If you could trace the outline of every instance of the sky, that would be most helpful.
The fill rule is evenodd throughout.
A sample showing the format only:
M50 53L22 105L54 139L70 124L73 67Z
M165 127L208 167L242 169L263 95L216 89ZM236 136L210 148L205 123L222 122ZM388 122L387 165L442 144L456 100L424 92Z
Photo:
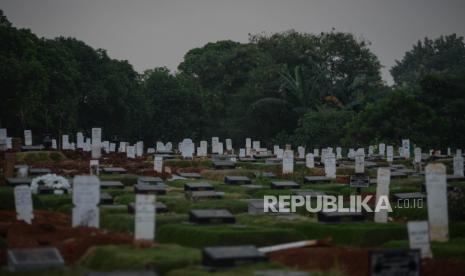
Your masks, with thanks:
M338 31L351 32L359 39L371 41L370 49L378 56L383 67L382 71L383 77L388 83L393 82L388 70L419 40L425 37L435 38L441 35L456 33L461 36L465 36L465 0L124 0L0 0L0 7L9 19L17 27L31 29L36 35L50 38L61 36L71 36L83 41L92 47L105 49L112 58L128 60L138 72L162 66L175 70L187 51L193 48L202 46L209 42L229 39L240 42L247 42L249 34L282 32L291 29L301 32L318 33L334 28Z

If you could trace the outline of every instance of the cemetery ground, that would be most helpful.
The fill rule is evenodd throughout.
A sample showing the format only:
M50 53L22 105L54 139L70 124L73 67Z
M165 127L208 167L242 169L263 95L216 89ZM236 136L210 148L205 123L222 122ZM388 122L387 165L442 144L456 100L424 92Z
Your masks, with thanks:
M196 157L192 160L183 160L178 156L164 160L165 173L161 174L153 172L153 154L128 160L123 153L104 154L100 161L100 167L123 167L128 173L120 174L108 174L101 172L99 176L101 181L120 181L125 187L101 189L112 197L112 202L100 205L100 228L71 227L72 197L68 194L33 194L34 218L31 225L16 219L15 202L13 188L5 184L0 187L0 253L1 275L84 275L97 271L136 271L151 270L160 275L269 275L258 273L269 271L305 271L317 275L369 275L369 251L390 248L409 249L407 221L428 219L426 204L421 208L400 208L392 198L394 210L389 215L389 223L375 223L369 213L363 222L320 223L316 215L306 212L303 208L291 215L261 214L251 213L249 203L254 199L263 199L263 195L292 195L300 191L309 190L323 192L329 195L346 195L358 193L355 189L348 186L349 176L355 173L352 166L338 166L337 178L329 183L304 183L304 176L325 176L324 167L306 168L304 163L295 162L293 175L282 176L280 164L267 164L263 162L237 162L235 169L215 169L211 159ZM465 270L465 198L449 199L449 230L450 240L446 242L432 242L433 259L427 259L422 261L422 275L462 275ZM165 205L167 210L156 213L155 243L134 243L134 230L135 218L128 205L135 202L134 186L140 176L160 176L167 186L166 193L157 195L156 201ZM259 247L295 242L304 240L315 240L312 246L276 251L266 254L268 261L241 265L226 269L209 270L202 266L202 249L211 246L253 245ZM90 154L79 151L40 151L16 153L16 164L26 164L33 168L48 168L54 173L68 177L89 173ZM7 248L49 247L57 247L66 262L66 267L30 272L11 272L7 270ZM235 223L219 223L203 225L188 223L190 209L226 209L235 217ZM399 193L423 192L424 176L409 175L405 178L392 178L390 186L390 196ZM184 189L186 183L209 183L216 192L224 192L221 196L210 198L187 198ZM225 176L245 176L253 180L251 185L231 185L224 182ZM298 189L271 189L271 181L295 181L300 185ZM201 179L185 179L173 176L183 172L200 173ZM376 184L360 190L362 195L375 195ZM445 164L449 173L452 165L451 157L435 160ZM449 182L450 188L465 188L465 181ZM410 161L396 160L393 164L404 165L406 169L412 168ZM376 179L376 167L366 169L369 175ZM375 160L376 166L388 166L385 161ZM274 173L274 178L265 177L264 173Z

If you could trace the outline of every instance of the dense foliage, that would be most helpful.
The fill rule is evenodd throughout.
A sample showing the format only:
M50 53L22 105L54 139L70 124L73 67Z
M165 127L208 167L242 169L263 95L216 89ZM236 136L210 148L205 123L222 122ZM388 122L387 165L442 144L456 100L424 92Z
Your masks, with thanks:
M175 141L188 137L198 140L211 137L232 138L235 143L243 143L245 137L260 139L266 145L273 143L291 143L313 147L341 145L364 145L381 141L395 143L407 137L420 145L443 146L448 145L464 147L465 143L465 45L462 38L454 34L433 40L427 38L417 43L391 70L396 85L389 87L381 80L379 60L369 49L369 43L355 38L352 34L334 31L317 34L300 33L292 30L283 33L251 35L248 43L220 41L187 51L175 74L162 67L149 70L139 75L127 61L111 59L104 50L92 48L79 40L61 37L54 39L39 38L28 30L15 28L0 11L0 126L8 128L9 135L22 136L22 129L32 129L36 136L46 133L57 135L82 131L88 134L92 127L103 127L106 140L118 136L123 140L134 142L139 138L152 145L156 140Z

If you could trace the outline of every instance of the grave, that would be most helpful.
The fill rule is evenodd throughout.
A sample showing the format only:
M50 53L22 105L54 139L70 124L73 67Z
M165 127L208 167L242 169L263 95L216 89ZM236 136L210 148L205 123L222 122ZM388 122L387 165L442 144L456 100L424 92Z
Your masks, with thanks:
M397 193L393 194L393 200L397 201L402 200L416 200L421 199L426 201L426 195L422 193L418 192L411 192L407 193Z
M159 177L144 176L140 176L139 178L138 176L137 184L144 185L153 185L164 184L163 180Z
M176 173L180 176L185 178L194 179L199 179L203 177L198 173L192 172L179 172L181 173Z
M273 181L272 183L271 181L270 188L273 189L296 189L300 188L300 185L297 183L293 181Z
M186 183L184 186L184 191L210 191L214 190L214 188L211 184L207 183Z
M125 174L127 173L126 169L119 167L106 167L102 168L102 170L103 173L112 174Z
M30 185L32 181L32 179L30 178L7 178L6 181L8 185L9 186L14 187L20 185Z
M155 220L156 216L155 201L155 195L146 195L140 194L136 195L135 210L135 219L134 240L146 240L151 242L155 237Z
M204 190L200 191L187 191L185 194L186 198L194 201L202 199L219 199L223 198L225 193L223 192L219 192L211 190Z
M255 177L272 178L274 178L277 176L272 172L256 172L255 175Z
M378 168L377 173L377 180L376 199L376 203L378 203L381 199L381 197L387 197L388 199L390 188L389 190L390 182L390 176L391 172L389 168ZM388 214L387 210L383 209L376 212L375 211L374 217L374 221L378 223L387 223L388 219Z
M207 210L198 209L194 210L189 210L189 222L199 224L222 223L227 224L234 224L236 221L234 216L228 210L224 209L215 209Z
M155 207L156 213L166 213L169 211L168 207L164 204L160 202L156 201L155 203ZM132 202L127 205L127 209L129 214L134 214L135 210L135 204L136 203Z
M304 183L328 183L332 181L334 179L329 178L325 176L305 176L304 179Z
M251 157L239 157L239 161L242 162L256 162L257 160L255 158Z
M113 197L108 193L104 192L101 192L100 195L100 204L105 205L113 205L114 201Z
M31 146L26 145L24 146L22 146L21 149L23 151L40 151L45 149L46 148L42 145L29 145Z
M134 186L134 193L139 194L146 194L165 195L167 192L167 186L164 184L151 185L143 184L137 184L135 185Z
M100 220L100 214L99 209L97 206L100 200L100 180L95 176L75 176L73 180L73 203L74 207L72 213L72 226L75 227L81 226L88 227L94 227L98 228Z
M425 174L427 193L427 201L429 228L431 241L435 241L444 242L449 240L449 226L448 207L446 169L445 165L441 163L431 163L425 167Z
M101 189L124 189L124 184L119 181L101 181L100 183Z
M29 224L31 224L33 217L34 219L33 210L33 206L31 190L29 186L27 185L19 185L14 188L15 210L16 208L17 218L18 220L22 220Z
M280 158L269 158L265 160L265 164L280 164L282 163L282 159Z
M290 212L272 212L272 210L271 210L268 212L264 212L264 200L262 199L250 199L252 200L248 200L248 214L253 215L260 215L264 214L275 215L292 215L292 213ZM276 207L277 207L275 203L274 205Z
M357 174L355 175L351 175L350 177L349 184L351 188L368 188L370 184L370 177L367 175L361 174Z
M54 247L44 247L42 248L36 248L14 249L8 249L7 253L8 261L8 267L10 271L18 271L33 270L44 269L52 267L60 267L65 265L64 261L59 251Z
M322 212L322 211L317 213L318 222L327 223L331 223L352 222L357 222L364 221L365 218L362 212Z
M213 162L213 167L216 169L231 169L235 168L236 164L237 163L227 160L216 160L214 161Z
M209 247L205 247L202 251L202 265L209 267L231 267L239 264L252 263L263 262L267 261L265 254L259 251L255 246L227 246Z
M421 268L421 259L419 250L386 249L381 250L377 250L370 253L370 275L374 276L383 275L400 275L419 276Z
M236 185L246 184L250 184L253 182L246 176L225 176L224 181L225 184Z

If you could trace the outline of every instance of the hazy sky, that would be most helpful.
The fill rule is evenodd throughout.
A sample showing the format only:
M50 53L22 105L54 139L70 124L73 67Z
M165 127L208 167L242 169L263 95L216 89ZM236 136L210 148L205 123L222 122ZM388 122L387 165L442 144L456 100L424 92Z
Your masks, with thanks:
M426 36L436 37L442 34L458 33L461 37L465 35L465 0L150 0L0 0L0 7L15 26L28 28L40 36L51 38L57 36L71 36L83 41L93 47L106 49L111 57L119 59L127 59L139 71L159 66L166 66L174 71L188 49L201 46L209 42L227 39L243 42L247 42L249 33L269 32L279 32L291 29L303 32L315 32L328 31L334 27L337 31L353 32L357 37L372 41L371 49L379 58L383 66L383 76L385 80L390 81L389 69L417 40Z

